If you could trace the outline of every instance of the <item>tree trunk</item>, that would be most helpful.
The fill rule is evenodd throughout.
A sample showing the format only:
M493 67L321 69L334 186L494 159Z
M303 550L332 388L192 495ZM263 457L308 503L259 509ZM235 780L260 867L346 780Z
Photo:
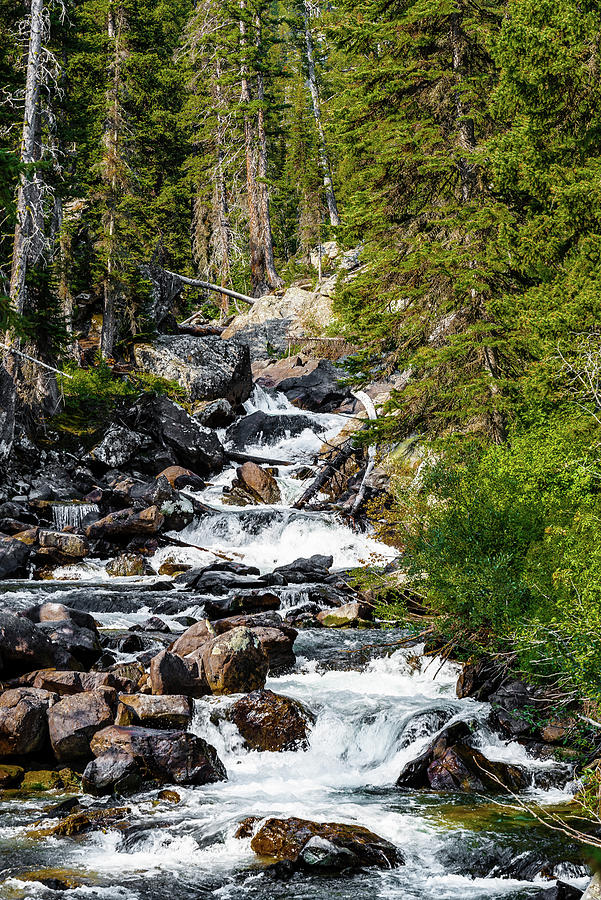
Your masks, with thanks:
M224 167L225 151L225 135L226 125L223 114L224 107L222 86L220 81L222 72L220 59L217 55L215 67L215 91L217 110L217 131L216 135L217 155L217 161L215 177L215 194L220 250L220 269L219 276L222 286L226 286L230 280L231 267L230 263L231 251L231 228ZM222 315L227 315L229 308L229 300L227 294L222 294L221 307Z
M269 193L267 178L268 172L268 153L265 120L265 95L264 76L259 70L256 75L258 108L257 114L258 152L259 204L259 210L267 280L271 288L278 288L282 286L283 282L276 270L275 265L272 234L270 218ZM259 53L261 46L261 24L260 15L255 15L255 35L256 45Z
M308 79L312 102L312 108L318 136L320 165L322 169L324 188L331 226L336 227L340 225L340 221L331 173L331 166L326 146L325 135L322 122L319 89L316 75L313 43L310 28L310 14L308 3L304 0L302 9L303 13Z
M242 55L241 74L241 93L240 102L244 109L243 121L246 165L247 196L249 227L249 242L252 289L253 296L259 296L267 291L265 257L261 232L259 202L257 148L257 143L255 130L248 107L251 101L248 67L244 57L248 49L247 33L245 20L240 18L240 43ZM240 0L240 7L243 17L245 10L245 0Z
M120 336L123 299L121 286L117 275L115 262L117 235L116 210L118 200L119 174L121 149L120 144L121 126L120 96L122 88L121 62L122 50L123 11L120 6L115 13L112 3L107 14L107 33L109 40L113 42L113 55L109 70L109 87L107 93L107 118L104 136L105 152L103 162L103 179L108 189L108 201L104 221L106 253L106 269L103 288L104 296L102 330L100 347L103 358L112 358Z
M43 255L45 243L41 177L39 171L35 169L21 174L17 200L17 220L15 231L10 290L11 302L15 311L20 314L27 310L27 294L26 281L28 269L36 264ZM44 25L44 0L31 0L30 29L25 94L25 102L21 151L21 162L30 166L39 161L41 154L40 90L41 86L42 45Z

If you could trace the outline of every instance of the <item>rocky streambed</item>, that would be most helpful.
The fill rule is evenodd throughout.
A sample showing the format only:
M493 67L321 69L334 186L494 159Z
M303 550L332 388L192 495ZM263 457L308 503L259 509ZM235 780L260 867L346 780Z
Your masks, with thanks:
M145 418L144 440L131 442L131 422L121 423L94 456L102 459L102 484L84 484L95 464L78 474L82 489L77 504L60 497L36 499L48 522L30 521L32 500L7 499L4 563L17 577L28 564L53 577L34 581L16 577L4 580L0 626L3 691L0 695L0 897L162 898L167 897L346 898L578 898L588 878L578 847L536 823L512 798L555 808L570 801L572 770L549 755L529 751L487 699L474 700L457 665L427 655L406 633L380 628L354 590L347 570L373 562L388 563L395 552L352 528L332 511L294 507L314 477L317 452L348 425L347 410L297 410L284 396L256 389L240 417L218 409L201 454L189 422L164 404L159 420L171 452L157 458L151 479L154 431Z

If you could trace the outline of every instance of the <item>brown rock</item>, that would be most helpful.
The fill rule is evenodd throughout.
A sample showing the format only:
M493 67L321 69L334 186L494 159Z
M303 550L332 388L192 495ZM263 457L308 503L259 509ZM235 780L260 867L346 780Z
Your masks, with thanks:
M201 490L204 486L204 481L200 477L190 470L182 467L174 465L166 468L156 478L165 477L172 488L179 490L185 487L190 487L196 490Z
M20 784L25 773L22 767L15 765L0 765L0 789L12 788Z
M217 634L225 633L236 627L245 626L251 628L258 638L269 662L269 673L275 673L284 671L295 665L296 658L293 648L298 633L295 629L281 621L279 616L270 614L277 624L271 624L272 619L260 613L256 615L238 615L219 620L212 624Z
M169 649L173 653L179 656L184 657L200 648L209 640L215 637L217 633L216 628L206 619L195 623L183 632L172 644Z
M24 687L4 691L0 696L0 757L9 756L21 756L35 753L43 749L48 737L47 710L58 699L56 695L47 691Z
M64 761L86 759L91 758L90 741L96 733L113 722L116 699L116 694L114 690L106 688L66 697L49 709L48 720L51 744L57 760Z
M243 693L263 688L268 670L268 660L255 633L246 627L240 627L216 637L204 644L198 652L202 662L203 675L213 694Z
M257 502L268 504L274 504L281 502L281 495L279 487L274 477L259 465L253 462L248 461L237 469L237 477L240 487L251 495Z
M191 697L201 697L211 692L198 666L197 659L183 659L179 656L164 649L151 660L150 671L150 684L153 695L183 695Z
M565 738L567 731L566 727L560 723L548 723L542 730L541 734L542 740L548 743L559 743Z
M125 536L134 535L155 534L159 532L164 522L164 518L157 506L151 506L139 512L133 512L127 509L113 512L89 526L86 530L86 535L91 539L108 539Z
M349 851L356 856L360 865L388 868L402 864L404 860L399 850L392 844L362 826L334 823L319 823L294 817L286 819L270 818L262 825L251 840L251 847L257 855L277 860L296 861L307 843L314 837L322 838L336 847Z
M132 811L126 807L119 807L106 809L88 810L77 812L66 817L54 826L29 832L27 836L37 838L51 836L72 836L87 833L94 830L104 830L111 828L122 830L129 826L128 816Z
M104 687L113 688L118 687L118 681L111 673L101 672L93 672L87 673L70 671L42 670L35 673L32 683L33 687L50 691L63 696L75 694L86 691L93 691Z
M14 535L14 539L18 540L27 545L30 546L38 542L39 528L35 527L34 528L30 528L20 532Z
M230 711L230 715L240 733L251 748L262 751L279 751L306 748L308 734L314 721L314 716L299 702L290 698L276 694L269 690L258 690L245 695L235 702Z
M156 696L140 694L120 695L115 722L116 725L141 725L147 727L163 729L186 729L190 722L192 714L192 705L189 697L180 695L168 695Z
M349 627L366 626L370 623L365 618L366 611L364 606L358 602L354 601L343 605L334 609L325 610L317 614L317 618L321 625L328 627Z
M152 777L164 783L189 784L205 784L223 780L227 777L225 770L213 747L197 736L181 731L165 731L132 726L124 727L115 725L107 727L95 735L91 742L91 748L94 755L99 758L111 753L132 758Z
M159 566L158 575L176 576L192 569L192 565L179 562L176 560L167 559Z
M26 618L11 612L0 612L0 656L3 666L3 678L9 679L30 671L47 667L78 668L73 663L73 658L61 647L54 645L47 635Z
M89 552L89 544L84 538L73 534L49 531L39 531L39 543L42 548L52 549L65 556L80 559L86 557Z

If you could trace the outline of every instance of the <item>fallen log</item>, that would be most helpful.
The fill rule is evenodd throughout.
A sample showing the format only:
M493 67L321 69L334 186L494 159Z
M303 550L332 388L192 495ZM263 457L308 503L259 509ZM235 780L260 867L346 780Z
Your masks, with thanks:
M351 439L342 444L340 449L318 473L316 477L308 488L294 504L292 508L299 509L305 506L333 476L344 464L350 458L361 449L354 446Z
M195 279L172 272L169 270L162 270L168 275L186 285L203 288L209 290L243 301L252 305L257 299L213 283L198 279ZM185 325L197 314L195 313L179 324Z
M264 464L276 466L290 466L295 464L295 461L284 460L266 457L229 450L225 449L224 452L228 459L235 462L253 462L260 465Z

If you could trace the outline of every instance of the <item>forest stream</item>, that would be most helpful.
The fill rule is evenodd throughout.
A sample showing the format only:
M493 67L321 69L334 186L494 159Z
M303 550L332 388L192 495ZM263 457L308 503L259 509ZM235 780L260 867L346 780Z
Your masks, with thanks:
M306 747L278 752L249 750L227 713L237 695L196 699L190 730L214 746L227 771L227 780L200 786L177 786L179 802L173 803L157 789L124 797L126 825L72 837L35 835L35 831L57 821L47 809L72 795L4 790L0 798L1 898L55 897L142 900L173 898L295 898L439 900L533 897L559 877L584 889L587 879L576 845L540 825L509 796L402 789L394 785L405 764L416 758L443 727L462 720L472 723L473 743L487 758L525 766L530 784L520 795L525 803L561 807L572 795L570 768L555 761L533 759L518 743L506 743L487 725L491 705L455 697L459 665L422 654L422 645L399 646L403 631L374 627L341 629L301 627L294 646L296 664L286 673L268 676L266 688L299 701L316 717ZM153 562L156 568L169 554L197 566L214 562L218 553L264 572L316 554L333 556L333 573L392 559L396 551L338 521L334 513L293 510L292 505L310 479L322 441L333 438L348 421L342 415L313 413L305 429L288 428L246 447L246 452L289 463L277 467L282 503L265 508L225 505L223 491L235 477L235 467L226 469L194 497L209 509L177 536L195 547L162 547ZM405 864L327 876L298 871L287 879L267 868L250 847L250 837L235 837L242 820L248 817L290 817L361 825L398 847ZM89 562L80 564L77 580L4 583L6 607L17 611L48 599L91 612L113 644L158 611L174 635L185 630L185 617L200 618L207 595L181 591L185 606L172 600L180 593L164 590L164 578L109 579ZM257 387L244 409L292 419L302 413L280 395L269 396ZM308 587L298 584L279 589L281 616L307 603ZM155 653L165 645L151 632L143 632L144 648ZM115 806L115 799L85 797L81 805ZM120 663L134 657L124 649L116 652Z

